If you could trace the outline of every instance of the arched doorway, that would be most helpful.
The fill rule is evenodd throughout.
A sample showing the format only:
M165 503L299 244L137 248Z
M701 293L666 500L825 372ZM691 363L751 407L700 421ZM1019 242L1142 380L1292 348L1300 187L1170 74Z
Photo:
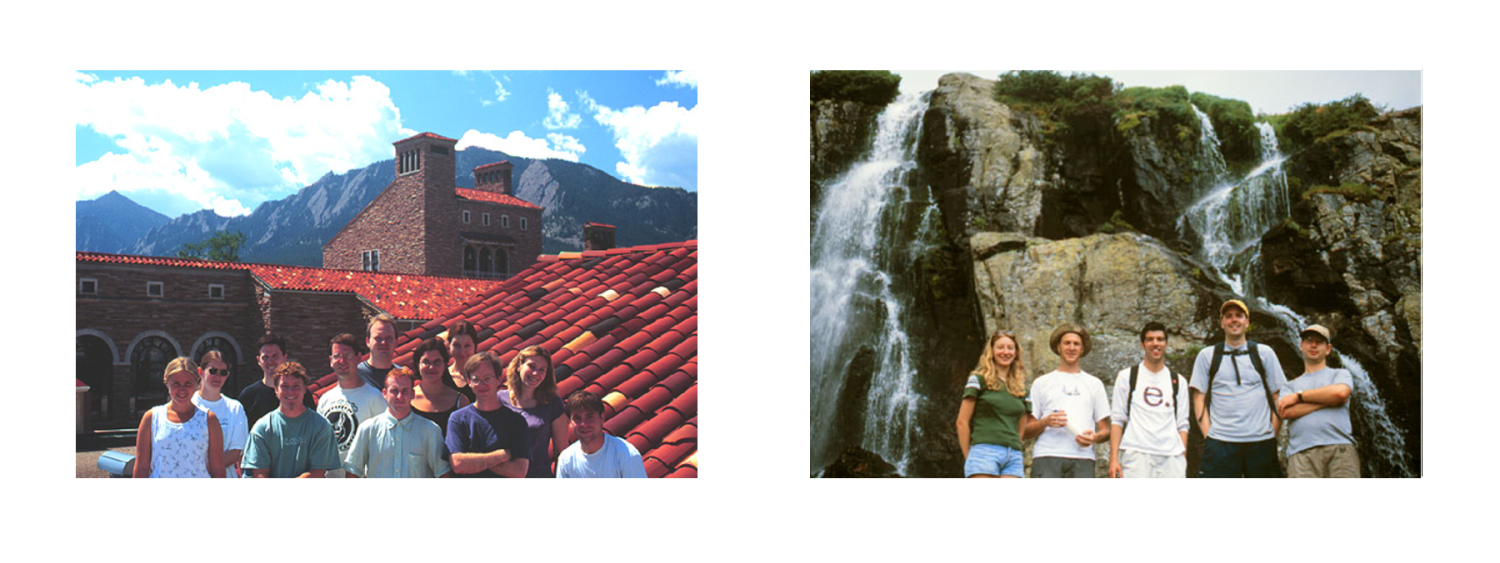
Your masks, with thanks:
M168 395L162 379L167 364L178 355L176 348L168 339L158 336L149 336L138 342L131 354L131 380L135 386L131 411L133 415L165 402Z
M109 346L102 338L90 335L81 335L76 338L76 377L90 387L88 407L90 420L100 420L109 418L109 399L112 390L113 368L114 359Z

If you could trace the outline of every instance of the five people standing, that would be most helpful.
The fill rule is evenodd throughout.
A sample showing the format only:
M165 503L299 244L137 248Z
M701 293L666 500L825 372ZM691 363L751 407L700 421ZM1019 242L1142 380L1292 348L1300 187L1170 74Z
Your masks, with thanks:
M1332 350L1330 330L1315 324L1302 331L1300 346L1305 366L1303 375L1289 382L1272 347L1248 340L1249 309L1241 300L1229 299L1220 306L1219 322L1225 340L1199 350L1189 379L1167 367L1168 332L1166 326L1152 320L1139 331L1142 361L1117 372L1112 400L1105 395L1101 381L1081 369L1078 362L1090 352L1092 341L1084 328L1065 324L1054 331L1048 341L1060 360L1057 369L1035 379L1026 394L1026 372L1020 360L1020 343L1009 330L992 334L978 365L967 381L957 419L958 442L965 459L965 477L1026 476L1020 443L1037 435L1030 464L1031 477L1093 477L1096 470L1094 445L1109 442L1109 461L1105 474L1111 477L1185 478L1190 424L1196 424L1205 438L1199 477L1282 477L1276 437L1283 420L1288 420L1287 474L1292 477L1359 477L1360 467L1351 425L1349 401L1353 391L1353 376L1347 371L1326 366Z

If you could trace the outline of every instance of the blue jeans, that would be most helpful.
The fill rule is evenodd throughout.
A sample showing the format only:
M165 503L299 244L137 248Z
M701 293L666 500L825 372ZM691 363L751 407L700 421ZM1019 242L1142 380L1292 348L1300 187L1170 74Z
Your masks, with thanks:
M1003 476L1024 477L1024 460L1022 451L1004 446L992 444L974 444L970 448L964 469L966 478L977 474Z

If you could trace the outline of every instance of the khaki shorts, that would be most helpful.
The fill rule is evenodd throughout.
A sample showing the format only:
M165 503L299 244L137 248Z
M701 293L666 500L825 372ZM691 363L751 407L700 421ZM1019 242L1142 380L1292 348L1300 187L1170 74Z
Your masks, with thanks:
M1304 450L1292 455L1288 460L1288 478L1360 478L1360 464L1355 446L1351 444L1336 444L1315 447Z

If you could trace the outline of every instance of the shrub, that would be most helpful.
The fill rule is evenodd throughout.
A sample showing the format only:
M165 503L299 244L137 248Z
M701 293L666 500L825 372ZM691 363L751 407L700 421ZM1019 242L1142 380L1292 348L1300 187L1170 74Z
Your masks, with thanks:
M887 105L896 98L899 92L900 76L888 71L815 71L810 75L811 101L827 100L850 101L880 106Z
M1283 126L1286 138L1299 146L1305 146L1326 138L1334 138L1357 128L1367 127L1366 122L1380 114L1380 110L1359 93L1347 98L1324 104L1307 103L1297 107L1286 119Z
M1209 116L1222 145L1221 151L1227 160L1245 162L1257 162L1259 158L1259 131L1255 125L1255 117L1250 105L1244 101L1224 98L1198 92L1191 94L1191 102Z

